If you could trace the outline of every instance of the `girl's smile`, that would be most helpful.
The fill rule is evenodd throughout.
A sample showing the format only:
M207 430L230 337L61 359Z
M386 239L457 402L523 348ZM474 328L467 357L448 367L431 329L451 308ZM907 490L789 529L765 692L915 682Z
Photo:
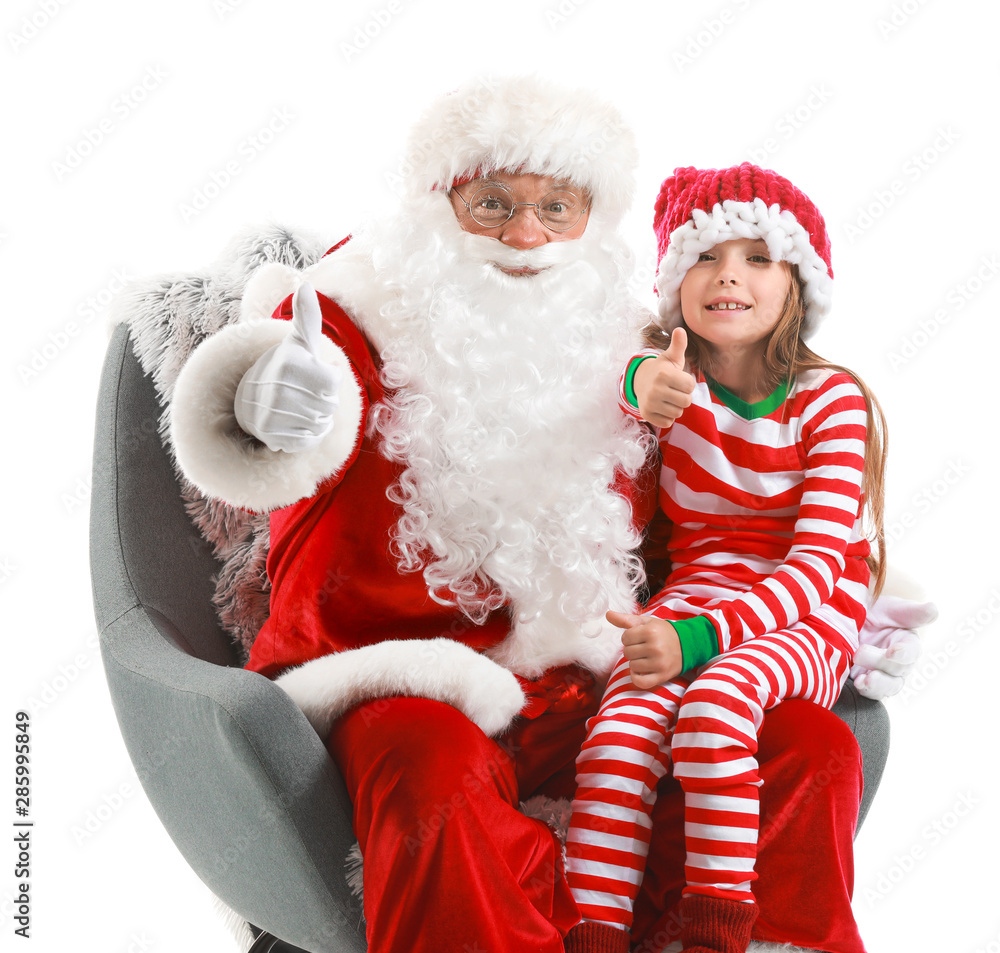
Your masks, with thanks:
M699 260L687 272L680 287L681 309L687 326L722 353L737 349L741 351L758 343L768 335L777 323L789 291L791 276L789 263L772 261L763 239L734 239L719 244L699 256Z

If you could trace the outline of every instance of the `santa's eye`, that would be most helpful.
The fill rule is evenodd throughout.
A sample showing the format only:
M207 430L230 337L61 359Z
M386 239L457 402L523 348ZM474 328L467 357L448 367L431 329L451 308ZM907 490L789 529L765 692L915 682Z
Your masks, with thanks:
M493 211L502 210L509 210L513 204L508 196L501 193L481 191L474 196L473 200L470 204L476 209L480 209Z

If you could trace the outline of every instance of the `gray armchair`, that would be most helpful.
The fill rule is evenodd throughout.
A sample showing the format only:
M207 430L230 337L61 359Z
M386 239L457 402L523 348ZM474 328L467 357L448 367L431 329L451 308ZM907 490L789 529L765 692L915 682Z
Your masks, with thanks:
M161 412L151 379L144 376L124 324L116 330L107 354L98 404L91 521L91 553L94 599L106 676L125 743L148 798L182 854L213 893L263 933L254 948L262 953L299 949L313 953L360 953L366 949L361 906L348 888L343 864L354 841L351 807L340 775L315 731L287 696L268 679L242 669L212 605L212 576L219 568L185 512L173 468L157 434ZM849 684L835 710L855 732L864 754L865 791L858 824L864 819L881 776L888 750L888 720L883 705L861 698Z
M212 602L211 577L218 567L184 510L172 465L157 436L161 407L131 348L127 327L117 328L106 358L98 405L91 522L91 559L95 607L107 680L127 749L150 802L182 854L213 893L249 922L310 953L362 953L366 948L361 907L345 881L344 860L354 842L351 806L337 770L318 736L292 701L268 679L240 668L228 637L221 631Z

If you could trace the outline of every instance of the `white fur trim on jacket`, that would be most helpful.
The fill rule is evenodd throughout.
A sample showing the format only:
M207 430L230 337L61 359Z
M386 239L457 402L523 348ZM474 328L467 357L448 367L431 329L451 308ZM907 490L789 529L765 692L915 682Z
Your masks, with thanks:
M523 691L513 674L464 644L441 637L429 640L390 640L317 658L281 675L275 682L289 694L322 738L326 738L335 719L354 706L364 701L401 695L436 700L454 706L491 737L505 730L526 702Z
M251 511L267 511L285 506L313 494L319 484L346 464L360 437L364 404L361 386L347 357L330 339L322 339L322 358L342 370L337 413L332 430L314 450L297 453L273 451L246 434L237 425L234 410L235 393L244 374L265 351L282 341L291 330L291 322L268 319L259 323L229 325L202 343L192 354L178 376L171 406L171 431L178 464L187 478L205 495Z
M241 302L240 323L249 323L265 321L271 317L282 302L297 290L302 280L302 272L292 266L278 262L268 262L255 270L251 275L243 291Z
M618 223L632 201L637 152L633 136L619 110L590 91L563 87L537 75L502 78L484 76L469 82L435 102L412 128L404 161L405 179L413 195L422 195L436 188L450 189L455 180L475 170L516 170L568 179L591 191L594 213L613 225Z
M241 322L252 322L266 319L305 281L312 285L317 292L326 296L353 314L357 324L363 328L362 319L368 309L376 312L381 302L377 296L382 292L380 284L375 278L370 254L357 246L361 243L353 241L335 253L326 255L305 269L299 270L283 264L273 262L262 266L253 273L245 288L241 303Z
M669 244L659 266L656 283L660 298L658 307L661 327L671 331L681 322L680 286L687 272L698 260L700 254L725 241L742 238L761 238L766 242L771 259L796 264L805 289L806 311L803 334L811 334L830 309L833 282L826 264L813 247L808 233L791 212L776 203L769 206L759 197L750 202L725 201L714 206L710 213L695 208L690 219L671 233Z

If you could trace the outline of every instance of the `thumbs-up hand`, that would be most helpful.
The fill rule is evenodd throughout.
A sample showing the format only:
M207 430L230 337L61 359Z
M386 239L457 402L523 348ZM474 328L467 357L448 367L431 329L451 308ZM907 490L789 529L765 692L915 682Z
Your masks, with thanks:
M321 309L315 291L304 281L293 296L293 314L290 333L282 342L266 351L243 376L236 393L235 412L239 425L274 451L298 452L315 448L332 428L341 377L340 371L319 358L319 347L323 338Z
M636 370L633 379L633 388L635 392L639 411L643 419L663 429L669 428L691 403L696 381L694 377L685 370L686 330L677 327L672 333L668 348L657 356L643 361Z
M623 628L622 641L625 658L629 660L631 681L635 687L641 690L653 689L673 679L683 671L683 657L677 630L667 621L651 616L609 611L605 617L611 624Z

